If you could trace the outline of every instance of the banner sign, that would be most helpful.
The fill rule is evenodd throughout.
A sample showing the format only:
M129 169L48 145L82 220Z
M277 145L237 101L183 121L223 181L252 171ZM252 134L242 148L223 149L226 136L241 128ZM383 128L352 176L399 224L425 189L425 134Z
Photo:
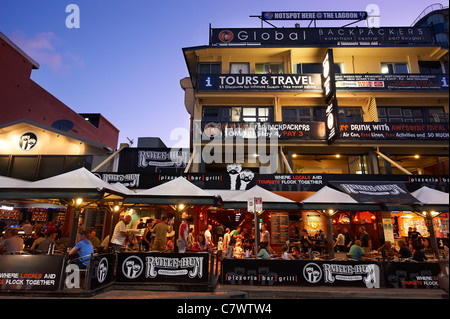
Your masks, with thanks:
M91 258L90 279L90 289L94 290L105 286L114 282L114 270L115 254L100 254L102 255L93 256L93 261Z
M339 262L315 260L284 260L242 259L232 259L224 258L222 264L222 284L240 285L285 286L291 285L296 286L313 286L317 285L334 286L345 286L375 288L380 288L380 268L377 263L360 261L339 261Z
M380 202L385 203L414 203L419 201L409 193L406 187L405 183L397 182L332 182L330 184L337 187L361 203L376 203Z
M201 75L199 78L197 87L198 91L231 92L257 92L261 91L268 92L288 92L319 91L321 88L321 80L319 74L253 74L249 75L237 74L222 74L220 75Z
M379 91L400 90L449 90L449 75L444 75L408 74L335 74L336 88L342 92L345 88L349 91L360 91L375 90Z
M449 123L379 123L362 123L358 124L341 124L339 127L339 139L372 140L421 140L448 141L449 137Z
M367 12L363 11L328 11L306 12L296 12L262 12L261 17L264 20L365 20L368 16Z
M148 189L162 184L182 176L197 186L203 189L247 190L257 185L270 191L293 191L316 192L332 181L366 181L369 179L372 181L383 181L404 182L409 192L412 192L424 186L443 191L449 193L449 183L450 179L446 176L422 175L374 175L352 174L261 174L250 172L244 172L240 164L229 164L234 168L228 172L178 174L172 173L138 173L140 184L132 189ZM120 177L125 174L119 173L98 173L104 181L108 182L110 178L116 175ZM113 177L112 182L118 179Z
M290 46L294 47L308 45L329 47L340 46L421 46L435 44L432 28L401 27L361 28L347 27L345 28L237 28L221 29L215 28L211 29L210 45L215 46L258 46L267 45Z
M64 260L64 256L46 255L0 255L0 290L15 290L38 291L55 291L59 289L60 281L62 280L61 276Z
M257 122L253 123L249 122L224 122L220 123L210 122L201 122L202 138L204 140L208 140L212 138L219 137L223 139L232 138L255 139L262 137L267 138L276 137L282 140L296 139L305 140L325 140L325 123L323 122L286 123L280 122Z
M169 282L207 282L209 274L208 264L209 262L209 253L185 253L181 254L167 253L151 253L119 253L116 278L116 282L127 283L135 283L156 282L160 281Z
M189 160L190 154L190 149L185 149L173 150L169 148L124 148L119 154L120 158L119 163L119 171L126 172L138 172L155 171L155 168L164 169L170 169L185 168Z
M383 263L384 282L387 288L423 289L439 289L438 276L440 271L440 267L439 263L434 263L428 262L424 263L410 262L393 262L389 263Z

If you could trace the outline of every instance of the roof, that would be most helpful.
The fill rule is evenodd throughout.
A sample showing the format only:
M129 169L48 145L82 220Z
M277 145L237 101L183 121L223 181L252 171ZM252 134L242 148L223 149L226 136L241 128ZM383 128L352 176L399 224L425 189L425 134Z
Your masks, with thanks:
M0 38L6 42L9 45L16 51L31 64L32 64L33 69L39 69L40 65L29 56L22 50L13 42L1 32L0 33Z

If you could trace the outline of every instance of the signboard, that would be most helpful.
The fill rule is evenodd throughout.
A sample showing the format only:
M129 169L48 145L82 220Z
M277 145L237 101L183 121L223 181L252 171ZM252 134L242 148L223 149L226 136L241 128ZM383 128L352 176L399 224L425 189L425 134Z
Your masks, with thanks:
M287 240L289 240L289 214L286 212L272 212L271 215L271 242L274 243L286 243Z
M231 138L256 139L262 137L267 138L276 137L282 140L296 139L301 140L325 140L325 123L321 122L288 123L280 122L212 122L201 122L202 138L204 140L208 140L212 138L221 137L222 139Z
M380 288L380 268L378 264L373 262L355 261L339 261L339 262L315 260L290 260L236 259L224 259L222 265L222 280L223 284L239 285L296 286L345 286L375 288Z
M366 181L370 178L371 181L381 181L404 182L409 192L412 192L424 186L440 190L445 192L449 192L449 180L448 176L423 175L376 175L350 174L263 174L253 173L245 176L245 186L240 179L240 174L231 172L175 174L177 173L139 173L133 174L139 177L139 186L132 188L143 189L148 189L162 184L182 176L195 185L203 189L215 189L234 190L238 189L247 190L257 185L270 191L300 191L315 192L326 186L329 182L338 181L347 181L351 182L358 181ZM102 180L109 182L115 182L127 174L119 173L98 173ZM234 176L235 174L239 176L237 180Z
M351 196L357 201L361 203L414 203L419 201L409 193L404 183L396 182L397 183L391 182L329 182Z
M367 19L368 15L366 11L322 11L310 12L312 11L304 12L293 11L289 12L262 12L261 17L264 20L363 20Z
M369 28L347 27L345 28L233 28L223 29L215 28L211 29L210 45L217 46L261 46L266 45L289 46L294 47L308 45L328 47L353 46L377 47L378 46L421 46L435 44L432 28L403 27L391 27Z
M440 269L439 263L434 263L428 262L424 263L410 262L392 262L390 263L383 263L384 282L387 288L423 289L439 289L438 276Z
M423 140L448 141L449 137L449 123L360 123L356 124L341 124L339 127L339 139L372 140Z
M118 254L118 261L116 278L116 282L125 283L136 283L157 282L161 281L168 282L208 282L208 273L209 253L186 253L182 254L166 253L152 253L122 253Z
M391 241L389 242L393 245L395 244L395 240L394 236L392 220L391 218L383 218L382 220L384 236L384 240L387 241Z
M174 150L167 148L124 148L119 154L120 158L119 165L119 171L126 172L136 172L155 171L155 168L162 169L169 169L176 170L177 168L181 169L185 168L189 160L190 154L189 149L178 149Z
M90 278L90 282L89 286L92 290L100 288L110 284L114 282L114 270L115 254L100 254L102 255L93 256L93 259L91 259Z
M321 87L321 80L319 74L249 74L245 75L241 74L223 74L219 75L200 75L197 87L198 91L231 92L257 92L261 91L270 92L291 92L318 91Z
M60 281L62 280L61 276L64 260L64 256L45 255L0 255L0 289L5 290L45 291L55 291L59 289Z
M336 138L338 134L338 108L336 94L334 65L333 51L332 49L328 49L322 61L322 65L323 69L322 74L322 83L323 95L326 105L327 103L326 112L326 139L328 144L331 144Z
M403 90L449 90L449 75L445 75L407 74L335 74L336 88L342 92L345 88L349 91L361 91L374 90L378 91Z

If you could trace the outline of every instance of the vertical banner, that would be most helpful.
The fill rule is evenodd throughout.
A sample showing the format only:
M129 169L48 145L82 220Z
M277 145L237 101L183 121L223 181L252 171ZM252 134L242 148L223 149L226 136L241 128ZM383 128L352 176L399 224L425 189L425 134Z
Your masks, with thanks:
M323 95L326 105L327 103L326 114L326 136L328 144L331 144L337 136L338 130L338 109L336 95L335 77L334 66L333 49L328 49L322 61L322 83Z
M382 221L383 225L384 237L385 241L390 241L393 246L395 243L393 228L393 226L391 218L383 218Z

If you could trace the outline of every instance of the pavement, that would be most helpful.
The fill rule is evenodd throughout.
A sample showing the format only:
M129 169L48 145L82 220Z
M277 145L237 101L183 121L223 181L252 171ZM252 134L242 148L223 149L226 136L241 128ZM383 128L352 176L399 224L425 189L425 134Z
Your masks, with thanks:
M405 299L412 300L416 299L425 300L449 300L449 296L443 289L402 289L382 288L376 289L349 287L340 287L318 286L311 287L289 286L280 286L220 285L219 283L214 291L209 292L193 291L146 290L116 289L112 287L108 290L103 291L91 296L78 297L74 296L45 296L45 299L90 299L94 300L105 299L113 300L117 299L126 300L147 300L152 299L156 300L169 299L225 299L246 300L257 299L363 299ZM22 299L40 299L44 297L38 295L0 295L0 299L15 299L19 296Z

